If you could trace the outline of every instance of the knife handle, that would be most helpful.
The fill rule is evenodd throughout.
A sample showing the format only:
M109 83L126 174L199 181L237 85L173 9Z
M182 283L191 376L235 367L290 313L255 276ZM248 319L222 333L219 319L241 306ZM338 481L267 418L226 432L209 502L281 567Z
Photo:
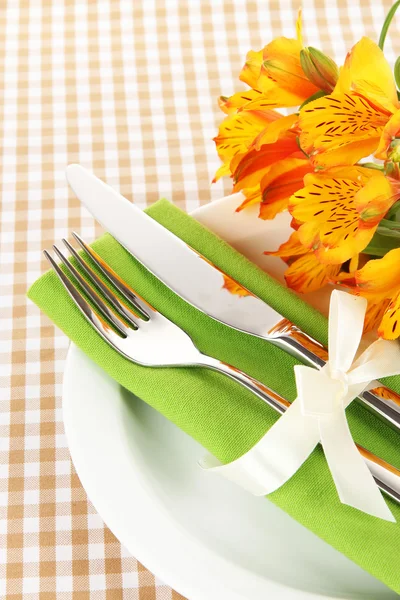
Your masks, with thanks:
M322 368L326 363L328 359L328 351L324 346L305 333L295 325L286 319L283 319L268 332L268 340L277 346L299 359L299 360L317 368ZM361 393L357 400L375 415L394 428L400 431L400 395L386 387L375 381L370 389Z
M268 405L281 415L290 407L290 402L263 384L236 368L215 358L202 354L200 366L209 368L225 375L237 382L260 398ZM398 503L400 503L400 470L393 466L363 447L355 444L380 489Z

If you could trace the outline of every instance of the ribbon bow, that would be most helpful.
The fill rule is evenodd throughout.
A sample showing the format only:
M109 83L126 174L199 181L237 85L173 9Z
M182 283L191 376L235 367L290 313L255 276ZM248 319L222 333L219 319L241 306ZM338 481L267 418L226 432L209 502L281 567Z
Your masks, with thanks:
M363 326L367 303L366 299L335 290L331 295L329 318L329 362L319 371L310 367L298 365L294 368L298 395L290 407L251 450L232 463L223 465L212 455L203 459L202 466L216 472L237 483L255 495L267 495L280 487L297 471L320 441L341 501L374 516L390 521L395 521L369 470L353 442L345 414L346 407L375 379L400 373L400 348L397 343L378 339L356 358L363 331Z

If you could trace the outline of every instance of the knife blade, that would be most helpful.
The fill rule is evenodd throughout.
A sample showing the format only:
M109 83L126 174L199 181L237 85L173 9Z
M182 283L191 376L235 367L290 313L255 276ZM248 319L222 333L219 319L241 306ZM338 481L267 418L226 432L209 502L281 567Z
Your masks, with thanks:
M120 242L141 264L181 298L204 313L230 327L264 339L293 355L302 362L320 369L326 362L328 357L327 351L322 345L286 319L270 306L251 292L242 287L244 295L239 296L228 291L229 282L240 285L191 247L90 172L78 164L70 164L66 171L67 180L75 194L96 220ZM394 427L400 430L400 395L377 382L373 382L368 390L358 398L368 409Z

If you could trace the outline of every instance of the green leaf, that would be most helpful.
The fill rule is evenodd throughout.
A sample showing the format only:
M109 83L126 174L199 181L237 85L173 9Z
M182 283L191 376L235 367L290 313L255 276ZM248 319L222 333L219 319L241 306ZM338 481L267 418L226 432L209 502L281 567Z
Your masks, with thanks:
M397 221L398 212L400 211L400 201L397 201L389 210L386 214L385 218L386 220Z
M398 240L400 240L400 231L387 228L380 226L378 226L377 231L377 233L381 235L381 236L394 238ZM400 242L398 245L400 246Z
M380 233L376 232L368 246L363 250L363 254L366 254L371 256L382 257L386 255L389 251L394 249L400 247L400 239L383 235L379 232Z
M400 222L395 221L385 218L380 221L379 226L379 227L383 227L387 229L400 231Z

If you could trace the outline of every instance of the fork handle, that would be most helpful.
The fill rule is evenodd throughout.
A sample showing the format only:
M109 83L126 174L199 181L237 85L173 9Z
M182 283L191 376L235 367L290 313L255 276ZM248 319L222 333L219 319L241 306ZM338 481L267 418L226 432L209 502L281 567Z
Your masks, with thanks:
M304 363L317 368L322 368L326 363L328 359L328 353L325 347L304 332L295 325L286 319L283 319L269 331L267 339L272 343L294 356ZM370 389L364 391L355 399L359 402L371 412L395 429L400 431L400 395L375 380L369 387Z
M262 383L246 374L240 370L224 362L209 356L201 354L201 362L199 365L213 370L223 374L234 380L253 393L261 399L278 413L282 414L290 407L291 403ZM357 448L364 460L375 480L380 490L400 504L400 470L375 455L363 447L356 444Z

